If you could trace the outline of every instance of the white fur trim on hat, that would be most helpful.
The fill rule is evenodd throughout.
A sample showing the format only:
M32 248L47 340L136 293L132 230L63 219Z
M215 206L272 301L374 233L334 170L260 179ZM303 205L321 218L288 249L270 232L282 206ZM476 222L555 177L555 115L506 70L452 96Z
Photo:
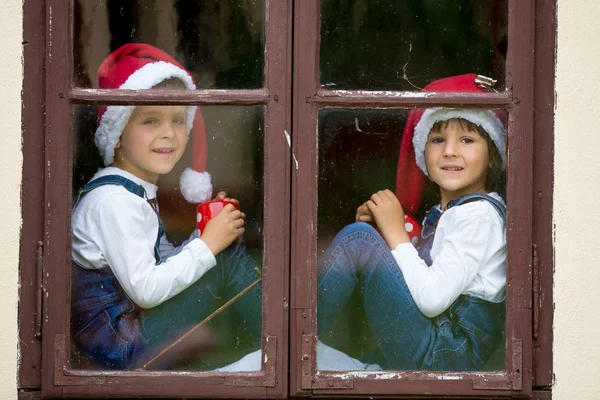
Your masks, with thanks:
M114 149L136 106L115 106L108 106L105 112L102 116L98 127L95 133L95 143L104 161L105 166L112 164L114 160ZM147 64L140 68L130 75L124 84L119 87L119 89L149 89L163 81L173 78L181 79L188 90L194 90L196 87L187 72L176 66L167 62L161 61L156 62ZM192 127L196 108L195 106L190 106L188 110L187 120L188 134Z
M199 172L187 167L180 177L180 190L186 200L191 203L201 203L210 200L212 195L211 175L207 172Z
M500 120L492 111L480 109L441 109L428 109L424 112L422 117L415 127L413 138L413 144L415 152L416 163L426 176L428 176L425 158L425 148L428 136L435 123L452 119L464 119L481 127L490 137L498 149L503 163L503 168L506 164L506 130L503 123Z

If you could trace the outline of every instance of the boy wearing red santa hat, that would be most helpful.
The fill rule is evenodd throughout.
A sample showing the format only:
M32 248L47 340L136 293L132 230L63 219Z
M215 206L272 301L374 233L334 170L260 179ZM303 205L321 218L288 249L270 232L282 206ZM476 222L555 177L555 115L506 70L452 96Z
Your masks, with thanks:
M210 199L212 191L209 173L203 172L205 161L205 137L203 120L196 107L174 105L166 106L98 106L99 122L94 139L105 164L84 187L78 191L72 214L72 248L73 270L72 295L72 333L75 343L88 361L97 366L110 369L131 369L139 366L172 342L183 332L204 319L214 310L215 299L229 300L257 279L254 270L257 266L238 239L244 233L244 214L231 205L226 205L219 214L209 221L201 237L196 230L188 240L176 248L166 239L156 200L158 177L171 171L184 152L190 131L194 135L195 151L194 170L188 168L181 177L181 189L188 202L203 202ZM104 89L140 89L161 88L194 90L195 86L189 73L171 57L155 47L144 44L126 44L111 54L99 67L99 88ZM233 305L241 328L246 330L257 346L260 342L261 316L261 288L259 284ZM227 194L220 192L216 198L225 199Z

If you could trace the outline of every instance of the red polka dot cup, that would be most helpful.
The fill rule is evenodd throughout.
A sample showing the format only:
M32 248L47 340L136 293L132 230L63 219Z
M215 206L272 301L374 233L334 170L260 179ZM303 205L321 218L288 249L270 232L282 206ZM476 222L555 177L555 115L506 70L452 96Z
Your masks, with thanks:
M214 200L197 205L197 226L201 234L203 232L209 220L221 212L221 210L228 204L232 204L238 211L240 206L236 202L224 200Z
M421 236L422 228L420 224L412 215L405 213L404 219L405 221L405 229L413 245L416 246Z

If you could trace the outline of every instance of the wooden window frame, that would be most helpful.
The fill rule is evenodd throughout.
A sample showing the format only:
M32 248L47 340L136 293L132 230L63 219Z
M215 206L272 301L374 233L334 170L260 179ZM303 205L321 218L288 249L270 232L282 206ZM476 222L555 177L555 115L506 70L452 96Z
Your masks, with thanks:
M26 232L35 234L36 258L34 275L30 267L24 278L40 277L28 290L34 292L34 337L43 322L43 339L41 345L41 375L38 381L33 380L25 385L40 384L42 397L119 397L123 396L206 397L241 397L246 398L285 397L287 393L288 304L289 292L289 210L290 192L289 171L290 149L284 133L291 130L291 49L290 1L266 0L264 85L261 89L249 90L144 91L83 89L74 87L73 60L74 49L73 32L74 0L46 0L44 9L35 8L36 18L44 11L45 41L35 43L46 51L44 95L45 119L35 121L46 128L36 131L25 129L28 135L39 135L33 140L44 152L34 151L39 171L43 171L43 192L35 193L43 199L41 212L38 204L33 206L44 224ZM103 371L77 370L70 367L70 308L71 242L70 233L72 154L72 122L73 106L77 104L168 104L237 106L244 105L260 105L265 107L264 133L264 227L262 284L264 293L262 315L262 371L233 373L161 371ZM32 266L31 256L28 252L22 261ZM40 94L39 88L27 88L32 93ZM35 222L26 217L26 226ZM28 11L35 7L28 1ZM30 172L29 168L24 175L24 182ZM52 27L69 27L65 31Z
M548 58L534 58L536 45L549 48L549 39L554 33L542 32L542 42L534 43L536 26L541 31L544 20L536 22L538 13L553 22L554 3L516 0L508 1L508 46L506 66L506 90L498 93L475 94L469 93L437 93L426 96L413 92L366 91L358 90L330 90L321 86L319 72L320 0L307 0L295 3L295 15L293 152L301 168L297 168L292 179L292 267L291 363L290 392L291 396L383 396L398 395L430 397L448 396L481 397L533 396L534 376L537 384L544 387L548 377L544 367L552 362L539 351L537 359L539 370L533 371L534 345L547 349L549 344L539 337L541 324L546 335L550 329L551 312L546 308L543 319L540 315L540 300L548 307L548 300L539 296L539 285L542 280L545 294L548 290L548 269L552 261L551 243L548 239L548 223L551 219L551 177L540 169L552 161L551 151L533 151L534 142L545 149L552 149L551 130L542 131L552 120L548 107L533 101L548 95L548 82L554 82L545 70L545 86L534 87L536 63L544 63ZM507 110L509 159L507 170L507 291L506 370L502 372L455 372L407 371L347 372L317 371L316 360L317 247L316 240L318 184L317 120L319 111L326 108L376 108L476 107ZM539 104L537 119L542 111L542 124L534 124L534 111ZM539 269L541 257L546 268L543 277ZM535 189L538 200L535 212L533 201Z
M56 79L46 64L46 55L52 50L55 57L69 45L68 38L49 38L50 6L55 10L65 9L65 0L24 1L23 39L24 73L22 103L23 154L24 158L22 186L23 227L21 232L19 318L20 357L18 383L19 399L39 399L42 382L55 388L42 394L58 397L76 395L70 390L62 390L65 386L54 387L54 353L44 351L42 364L42 345L53 338L51 304L56 298L51 280L42 280L44 271L51 272L48 245L55 241L49 234L49 214L46 198L56 180L46 180L48 172L47 161L52 161L51 152L70 153L51 142L46 123L55 123L59 117L44 119L54 101L65 110L70 99L84 102L113 100L104 94L88 97L89 93L80 90L70 91L70 84L58 86L46 82ZM531 298L531 317L525 323L533 325L531 347L525 347L526 365L531 372L530 382L524 382L522 394L541 400L550 400L553 380L552 349L553 300L552 293L554 259L552 236L554 124L554 87L556 28L556 0L527 0L535 3L535 27L533 71L533 160L532 171L531 242L532 288L523 294ZM253 393L267 397L308 396L315 394L342 396L356 396L356 392L302 388L302 379L315 371L301 361L303 337L306 333L310 342L314 333L313 297L302 294L306 287L301 281L313 267L315 259L314 244L310 243L311 232L301 211L315 207L316 197L310 197L300 184L307 180L307 174L290 167L289 149L283 142L283 136L276 133L270 142L280 158L285 160L285 171L270 180L294 206L291 215L287 207L279 211L285 224L291 218L292 236L289 230L281 229L286 254L289 250L288 239L292 240L292 255L291 297L287 297L288 271L284 266L277 282L283 289L283 296L275 301L282 303L282 326L288 326L287 307L291 308L289 344L286 332L278 339L276 348L279 362L275 369L276 387L252 391L247 387L225 387L216 381L202 388L202 395L225 397L251 397ZM292 83L291 72L292 32L287 28L286 35L267 43L266 52L281 54L281 66L265 65L265 80L269 76L268 69L278 68L281 79L266 83L262 95L269 97L262 102L286 117L272 126L273 132L286 129L291 134L292 100L296 105L293 114L293 147L295 156L303 157L301 167L315 168L316 156L304 141L314 133L314 126L299 117L317 103L335 105L328 91L319 91L318 82L304 80L298 74L303 67L318 71L318 59L310 58L301 65L299 60L309 54L310 46L299 38L317 24L302 26L298 22L298 13L319 12L314 0L295 1L295 60L293 80L294 96L290 97ZM243 91L229 97L220 92L202 91L200 104L250 104ZM281 29L292 26L292 0L272 0L267 3L279 3L286 11L277 11L281 18L270 18L266 29ZM426 105L409 93L396 104L390 104L388 99L365 98L365 93L359 93L358 101L368 100L371 106L411 106ZM456 389L445 384L434 393L455 394ZM96 387L83 385L84 390L82 394L99 395ZM163 393L170 397L178 395L172 391L153 388L153 395ZM467 95L458 103L469 105L477 101ZM427 387L413 384L413 392L422 394ZM116 395L114 390L102 387L100 395ZM473 396L489 397L489 391L476 391ZM115 92L125 104L130 94ZM293 198L285 188L290 185L290 169L292 178ZM60 170L61 165L52 164L52 172ZM385 387L388 393L396 392L394 387ZM190 390L184 392L191 397L198 395ZM45 290L50 297L42 303ZM161 102L160 96L152 94L154 100ZM509 392L501 391L498 396L507 396ZM171 382L160 379L167 388ZM130 383L122 380L120 388ZM52 19L57 27L56 12ZM187 93L180 99L185 104ZM290 379L288 392L288 362ZM67 158L56 162L68 163ZM314 360L312 349L308 356ZM63 72L62 79L70 80ZM63 257L70 252L63 249ZM351 106L343 101L339 105Z

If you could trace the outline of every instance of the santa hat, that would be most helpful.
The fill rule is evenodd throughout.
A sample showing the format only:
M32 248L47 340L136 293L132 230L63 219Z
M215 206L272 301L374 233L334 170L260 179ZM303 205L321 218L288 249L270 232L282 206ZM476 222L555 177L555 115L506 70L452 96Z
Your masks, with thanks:
M483 109L458 109L438 108L436 109L413 109L410 113L404 131L401 143L396 182L396 194L404 208L409 212L414 214L418 212L425 190L425 176L428 176L425 161L425 145L432 127L438 122L459 118L466 120L482 128L490 137L498 149L504 166L506 162L506 131L502 114ZM495 80L474 74L467 74L440 79L426 86L423 90L427 92L455 92L486 93L495 84Z
M148 44L129 43L122 46L111 54L103 61L98 70L99 89L149 89L168 79L180 79L188 90L196 89L191 76L179 63L166 53ZM187 126L193 137L192 160L192 168L187 168L181 176L181 191L188 202L198 203L209 200L212 194L212 188L210 174L204 172L206 163L206 137L205 128L201 113L195 106L188 107ZM112 105L110 106L98 106L98 127L95 133L95 143L107 167L114 162L114 149L136 106L126 106Z

